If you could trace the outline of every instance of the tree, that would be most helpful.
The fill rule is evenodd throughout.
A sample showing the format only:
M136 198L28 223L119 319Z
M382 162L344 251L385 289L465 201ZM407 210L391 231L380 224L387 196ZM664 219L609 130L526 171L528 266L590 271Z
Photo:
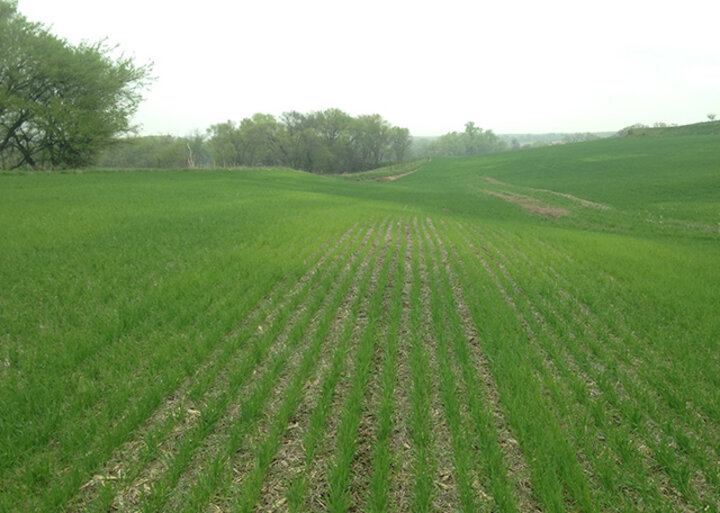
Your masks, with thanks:
M391 127L389 131L389 141L390 151L392 155L392 160L395 162L403 162L406 158L412 143L409 130L407 128L395 127Z
M465 130L462 132L451 132L444 135L427 145L425 152L425 156L468 156L506 150L508 145L491 131L493 130L484 130L476 126L474 122L470 121L465 124Z
M482 129L475 126L475 123L472 121L470 121L465 124L465 131L464 133L469 137L473 137L477 135L482 132Z
M241 121L238 134L241 144L240 164L250 166L269 166L283 163L281 141L283 128L272 115L257 113L250 118L246 118Z
M716 117L716 114L714 113L709 113L708 112L707 117L709 121L714 121Z
M40 24L30 22L17 12L16 2L0 0L0 167L12 169L23 167L64 168L85 166L93 162L98 153L117 136L131 131L130 119L141 101L141 91L149 81L150 65L136 66L131 59L121 56L115 59L111 55L116 49L103 43L73 45L52 35Z
M357 151L357 157L353 171L358 170L370 169L379 167L383 157L383 153L386 149L389 139L389 134L390 124L377 114L372 115L360 115L355 120L353 128L354 135L353 140L354 145Z
M240 140L239 131L234 122L228 120L227 122L213 125L207 129L208 142L210 149L212 166L231 167L240 165L241 142Z

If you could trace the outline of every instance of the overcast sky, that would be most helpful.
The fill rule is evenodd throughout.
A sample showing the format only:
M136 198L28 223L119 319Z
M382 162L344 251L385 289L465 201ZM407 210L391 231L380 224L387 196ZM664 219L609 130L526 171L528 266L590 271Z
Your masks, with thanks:
M549 0L445 1L353 0L203 0L18 0L19 10L29 19L51 25L53 33L74 43L107 38L140 63L153 61L156 79L134 119L143 134L186 134L229 119L238 120L258 112L278 115L287 110L309 111L337 107L353 115L378 113L393 124L409 128L413 135L437 135L462 128L467 120L500 133L613 131L637 122L650 124L657 121L681 124L705 120L707 112L720 112L720 3L716 0Z

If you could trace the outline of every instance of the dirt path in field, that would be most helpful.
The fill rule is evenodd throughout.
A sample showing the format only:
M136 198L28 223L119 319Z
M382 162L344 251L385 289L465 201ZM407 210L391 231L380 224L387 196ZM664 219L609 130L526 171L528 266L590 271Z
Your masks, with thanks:
M533 197L514 193L506 193L488 190L489 189L479 189L484 193L504 200L511 203L517 204L527 211L537 216L556 219L569 215L570 211L561 207L554 206L543 202Z
M392 175L383 177L376 178L375 181L384 182L396 181L402 178L410 175L420 170L418 169L404 173L396 175Z
M577 197L567 193L563 193L547 189L529 187L528 189L533 191L546 193L569 199L578 203L585 207L603 210L609 210L612 208L607 205ZM485 180L496 185L499 185L509 187L514 187L513 185L497 180L491 177L485 177Z

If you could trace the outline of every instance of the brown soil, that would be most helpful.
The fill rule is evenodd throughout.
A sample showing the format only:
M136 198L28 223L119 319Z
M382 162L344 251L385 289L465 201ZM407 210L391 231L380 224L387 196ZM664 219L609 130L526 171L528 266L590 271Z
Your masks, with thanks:
M532 197L513 193L503 193L484 189L480 189L485 193L502 199L509 202L520 205L525 210L535 215L543 217L557 219L569 215L570 211L560 207L550 205Z

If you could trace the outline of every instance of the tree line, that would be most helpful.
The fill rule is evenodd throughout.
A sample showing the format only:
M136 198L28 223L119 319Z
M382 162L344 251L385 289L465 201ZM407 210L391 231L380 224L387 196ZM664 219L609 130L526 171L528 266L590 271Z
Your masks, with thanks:
M507 150L509 145L490 130L483 130L471 122L466 123L464 132L451 132L437 138L413 140L408 129L392 126L378 114L352 117L337 108L303 114L296 111L285 113L278 119L268 114L256 114L238 123L231 121L213 125L203 134L197 133L186 137L156 136L123 139L106 151L98 162L101 167L195 167L199 168L232 167L283 166L319 173L359 172L401 162L411 158L467 156Z
M204 134L196 133L187 137L157 136L130 138L116 141L101 157L98 164L103 167L247 167L280 166L319 173L358 172L406 160L412 142L408 128L393 126L377 114L353 117L337 108L309 113L287 112L277 118L269 114L258 113L239 122L229 121L210 126Z
M285 166L297 169L321 173L362 171L379 167L383 164L401 162L407 157L411 142L409 129L393 126L377 114L353 117L338 109L328 109L323 111L304 113L293 111L282 114L278 120L270 114L256 114L237 123L230 121L211 126L207 131L207 143L212 167L241 166Z

